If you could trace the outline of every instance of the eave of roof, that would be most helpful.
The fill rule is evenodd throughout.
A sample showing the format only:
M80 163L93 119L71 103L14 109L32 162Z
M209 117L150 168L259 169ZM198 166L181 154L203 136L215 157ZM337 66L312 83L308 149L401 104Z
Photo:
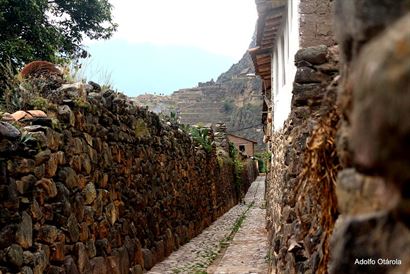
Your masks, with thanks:
M284 13L287 2L287 0L256 0L256 2L258 13L256 47L248 49L253 61L255 69L255 73L261 77L263 81L265 90L271 90L271 64L272 56L271 56L273 48L277 39L278 34L281 30L284 19Z
M227 133L228 136L232 136L238 138L251 142L257 144L257 141L256 141L249 139L236 135L229 133Z

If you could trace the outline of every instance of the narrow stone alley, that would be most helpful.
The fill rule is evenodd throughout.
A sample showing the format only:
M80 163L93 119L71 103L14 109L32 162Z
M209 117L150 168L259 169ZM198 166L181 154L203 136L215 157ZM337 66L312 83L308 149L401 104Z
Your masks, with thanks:
M234 207L216 221L199 235L173 253L166 259L152 268L149 274L184 273L234 274L253 273L257 274L267 273L268 266L267 259L268 248L267 247L267 236L265 228L265 203L264 199L265 185L265 178L260 176L251 185L242 203Z

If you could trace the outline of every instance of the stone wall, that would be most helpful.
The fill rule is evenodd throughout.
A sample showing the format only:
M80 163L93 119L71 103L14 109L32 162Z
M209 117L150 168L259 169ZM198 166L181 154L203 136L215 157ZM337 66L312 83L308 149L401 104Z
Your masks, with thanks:
M9 122L0 122L0 273L122 273L143 273L183 244L198 234L211 223L239 201L241 193L246 190L257 175L253 161L246 161L240 188L235 184L234 167L231 160L217 161L215 145L211 153L206 152L186 133L171 122L162 121L159 117L143 108L137 107L123 95L109 90L102 92L98 85L74 84L63 86L56 90L46 90L46 85L36 85L43 93L27 102L28 106L40 105L47 117L27 116L22 112L24 118L17 115L3 115ZM20 90L21 95L27 91Z
M336 4L335 17L337 36L343 55L343 77L339 92L338 104L343 111L341 127L338 134L337 150L344 168L338 175L337 186L337 197L341 216L332 239L332 260L329 273L410 273L410 202L409 180L410 160L409 138L410 130L408 115L410 104L410 30L410 1L401 1L337 0Z
M273 166L267 180L268 224L271 247L271 273L410 273L409 187L410 169L408 138L410 130L408 119L410 75L410 1L339 0L334 2L335 9L334 20L338 47L315 47L301 50L296 55L298 70L295 80L292 104L292 112L283 130L275 133L273 140ZM307 1L301 1L301 10L306 9ZM339 47L341 60L337 61Z
M332 147L328 147L334 132L326 132L337 127L338 118L330 102L334 101L338 70L338 52L337 47L328 47L323 45L299 50L296 56L297 73L295 79L292 103L292 112L283 129L279 132L275 132L272 140L273 154L271 172L267 178L267 215L271 258L270 269L271 273L321 273L326 268L328 240L336 217L334 212L330 212L330 216L322 213L330 208L337 208L333 190L334 176L324 180L325 175L321 166L323 157L331 156ZM337 170L338 166L337 159L333 162L329 161L329 170Z
M332 14L333 0L300 0L299 10L300 16L300 47L306 47L315 46L321 44L325 45L330 46L335 44L333 27L332 20Z

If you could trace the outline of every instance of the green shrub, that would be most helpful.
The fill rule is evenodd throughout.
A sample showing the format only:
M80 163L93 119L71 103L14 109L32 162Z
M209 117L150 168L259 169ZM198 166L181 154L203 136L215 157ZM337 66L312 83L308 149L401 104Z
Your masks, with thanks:
M21 109L21 99L18 95L18 91L21 80L16 74L17 72L15 68L13 68L10 62L6 62L0 65L0 106L2 110L10 112Z
M176 124L177 120L177 113L175 111L171 111L170 113L170 117L171 121L175 122Z
M150 134L149 130L147 125L143 119L140 118L136 120L135 125L134 134L135 132L135 137L139 138L149 136Z
M46 111L48 110L49 103L48 100L39 96L38 96L34 98L33 98L30 104L35 109Z
M223 109L225 113L230 113L232 112L234 108L234 104L232 100L225 100L223 105Z
M271 161L272 153L268 151L264 151L255 154L255 157L258 161L259 168L259 172L264 173L268 172L269 170L269 162Z
M242 183L242 174L244 166L244 165L241 159L240 158L239 152L235 146L232 142L229 142L229 154L233 161L234 165L234 170L235 180L235 184L239 189Z
M259 159L257 159L258 163L259 171L261 173L265 173L267 172L267 168L265 162L263 160Z
M74 101L75 106L79 108L84 108L82 109L89 110L91 108L91 104L87 102L87 101L80 98L76 99Z
M242 185L242 173L244 168L244 164L243 163L239 158L235 158L234 161L234 166L235 180L235 184L236 184L238 188Z
M212 150L212 140L209 138L208 133L209 135L209 130L208 128L192 127L190 128L189 128L191 136L195 142L196 142L202 146L206 152L210 153Z
M224 165L224 161L223 157L218 155L217 158L218 165L220 169L222 169Z
M229 142L229 156L233 159L237 157L238 157L239 152L235 146L232 142Z

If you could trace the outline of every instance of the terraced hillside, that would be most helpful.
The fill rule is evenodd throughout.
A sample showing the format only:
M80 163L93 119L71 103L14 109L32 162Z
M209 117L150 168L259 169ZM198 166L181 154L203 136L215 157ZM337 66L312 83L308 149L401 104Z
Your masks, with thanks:
M210 81L202 83L198 83L196 87L183 89L176 91L171 96L159 96L147 94L134 98L139 104L148 106L150 110L158 113L161 112L167 115L175 111L183 124L204 124L222 122L226 123L228 131L237 135L258 141L258 148L263 148L262 140L263 136L261 118L262 98L260 94L261 84L260 80L254 76L254 68L249 54L245 53L242 59L231 67L228 71L221 74L216 81Z

